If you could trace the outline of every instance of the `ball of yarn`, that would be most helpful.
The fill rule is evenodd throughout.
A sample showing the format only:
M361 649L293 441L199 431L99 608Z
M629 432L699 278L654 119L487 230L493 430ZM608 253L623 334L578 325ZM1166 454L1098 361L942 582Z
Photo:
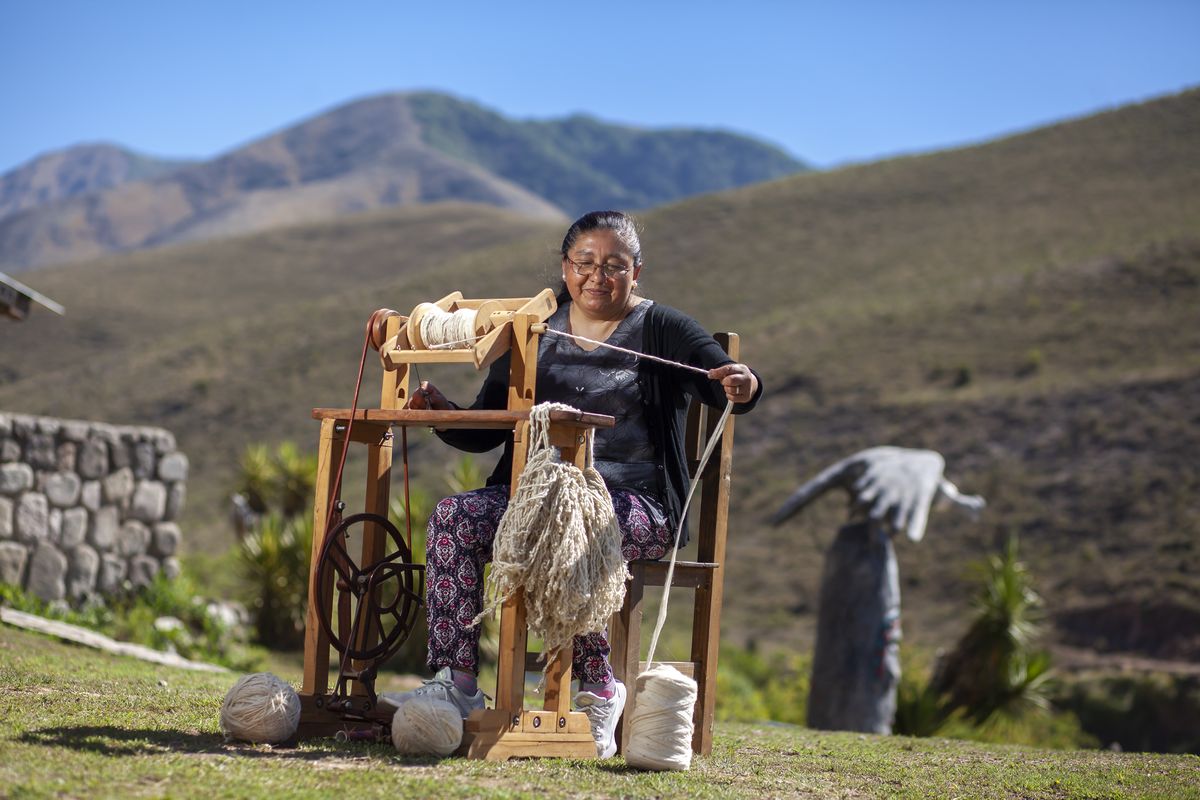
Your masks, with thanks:
M255 743L279 743L292 739L297 731L301 708L298 694L289 683L270 673L254 673L243 677L236 682L226 695L220 711L220 727L230 737Z
M698 694L696 682L671 666L660 664L638 675L636 682L636 700L630 725L630 740L625 754L626 762L631 766L645 769L683 771L689 769L692 756L692 742L694 727L694 709Z
M456 706L444 700L418 696L399 704L391 724L392 741L397 751L402 754L430 754L443 757L452 754L461 744L463 733L463 720Z

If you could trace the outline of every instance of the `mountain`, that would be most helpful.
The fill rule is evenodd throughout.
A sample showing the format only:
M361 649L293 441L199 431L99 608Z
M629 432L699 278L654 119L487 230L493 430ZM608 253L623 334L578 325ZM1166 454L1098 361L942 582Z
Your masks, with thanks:
M579 115L560 121L516 121L469 102L429 92L372 97L344 105L212 159L145 179L56 196L18 191L31 164L9 173L14 187L10 213L0 218L0 267L11 272L139 248L212 238L325 219L375 208L441 202L473 202L510 209L534 218L558 219L600 206L638 208L798 172L804 166L778 149L743 136L715 131L649 130L613 125Z
M187 165L187 161L162 159L140 154L113 144L99 143L80 145L44 154L0 176L0 218L28 209L49 205L57 201L108 189L127 183L154 178Z
M1200 327L1195 324L1200 301L1200 91L1195 90L971 147L808 174L688 199L641 214L646 265L639 279L648 297L687 310L709 329L740 332L744 359L762 373L768 394L755 412L738 420L723 634L734 641L790 648L810 637L823 554L846 513L841 497L827 497L784 528L770 528L765 519L802 480L857 449L884 444L937 449L946 455L948 478L990 503L977 524L948 513L933 515L923 543L897 542L907 638L946 646L961 632L972 588L966 566L1016 535L1062 641L1186 660L1200 658L1200 609ZM42 313L0 330L0 409L167 426L193 461L185 540L193 552L227 547L226 508L238 455L247 442L291 440L314 448L317 434L310 407L349 405L366 318L380 305L405 310L458 289L473 297L512 297L555 284L563 223L476 205L450 204L384 210L312 224L41 270L35 285L70 309L65 319ZM410 434L414 480L438 493L451 452L420 430ZM464 402L480 377L468 367L421 365L420 374ZM378 388L379 367L368 361L364 398Z
M407 98L427 144L449 155L466 160L519 184L556 205L573 219L596 208L645 209L685 197L751 184L802 171L805 166L781 150L740 135L719 131L684 129L645 129L609 124L583 114L561 120L515 122L474 104L441 94L416 92Z

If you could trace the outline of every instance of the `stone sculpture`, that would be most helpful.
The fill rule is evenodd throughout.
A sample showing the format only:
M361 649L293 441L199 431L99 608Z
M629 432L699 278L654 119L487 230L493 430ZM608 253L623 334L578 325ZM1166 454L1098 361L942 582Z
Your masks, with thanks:
M835 463L798 488L772 517L773 525L781 524L830 488L847 489L851 499L848 523L841 527L825 558L819 598L818 624L808 709L808 725L813 728L890 734L896 707L896 690L900 675L898 646L901 635L899 581L892 536L901 531L914 543L923 539L930 509L935 502L956 505L976 515L986 505L981 497L961 494L955 485L944 477L944 459L937 451L875 446Z

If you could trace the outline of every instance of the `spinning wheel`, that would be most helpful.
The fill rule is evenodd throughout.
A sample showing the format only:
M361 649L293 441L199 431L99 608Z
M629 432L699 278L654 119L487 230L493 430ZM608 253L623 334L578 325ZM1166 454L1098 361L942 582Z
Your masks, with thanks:
M554 292L547 288L532 298L468 299L456 291L433 304L420 304L409 317L383 309L370 316L354 399L350 409L313 409L313 418L321 420L304 667L299 736L378 734L391 723L390 706L378 704L374 688L376 669L405 642L421 610L425 567L411 563L412 554L397 530L386 519L391 481L393 428L421 427L510 430L513 436L513 486L517 484L528 446L527 419L534 402L539 334L557 306ZM595 745L586 715L570 710L570 652L561 654L546 674L545 700L541 711L524 708L527 630L521 597L506 601L501 614L501 648L495 708L474 712L465 724L462 752L477 759L520 756L595 757ZM509 354L507 406L504 410L447 410L409 409L410 371L418 364L470 363L477 369L485 369L505 354ZM562 411L551 416L550 438L565 460L583 464L591 429L615 424L611 416ZM346 452L351 445L367 446L365 512L338 520L343 506L340 491ZM446 343L467 345L429 349L421 330L422 317L471 312L473 345L455 339ZM383 370L379 408L359 408L357 398L370 346L378 350ZM329 691L332 676L331 651L336 653L336 690Z

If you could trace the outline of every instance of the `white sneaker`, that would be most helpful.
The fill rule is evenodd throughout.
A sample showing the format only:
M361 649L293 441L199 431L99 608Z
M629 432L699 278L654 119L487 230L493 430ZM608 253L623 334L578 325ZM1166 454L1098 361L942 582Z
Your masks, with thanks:
M574 701L579 710L588 715L592 735L596 745L598 758L611 758L617 752L617 744L615 738L615 730L624 708L627 696L626 687L620 682L616 680L614 696L607 699L588 691L581 691L575 695Z
M401 693L387 692L379 694L380 700L398 708L403 703L416 697L423 696L450 702L459 710L463 719L467 718L472 711L485 708L485 694L479 689L472 695L468 695L454 684L451 667L444 667L431 679L425 680L422 686L410 691Z

